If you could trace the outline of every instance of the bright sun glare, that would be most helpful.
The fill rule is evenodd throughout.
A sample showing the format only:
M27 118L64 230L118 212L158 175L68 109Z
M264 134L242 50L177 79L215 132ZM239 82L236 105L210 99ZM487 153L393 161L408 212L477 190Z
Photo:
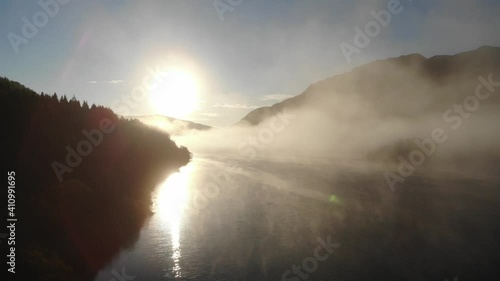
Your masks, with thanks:
M181 218L183 209L187 199L189 191L188 190L190 167L183 167L181 172L175 173L169 176L167 180L160 185L157 191L154 203L153 211L158 214L170 224L176 226Z
M189 189L190 177L192 170L192 166L188 166L182 167L178 172L171 175L159 186L154 197L153 205L152 209L168 227L171 240L172 252L172 258L174 261L173 271L175 272L175 277L181 277L181 269L179 262L181 257L180 236L182 222L183 212L186 206L189 195Z
M192 74L186 71L180 70L170 70L159 78L160 82L153 89L150 93L150 101L157 114L163 115L176 118L185 118L195 110L198 97L198 83Z

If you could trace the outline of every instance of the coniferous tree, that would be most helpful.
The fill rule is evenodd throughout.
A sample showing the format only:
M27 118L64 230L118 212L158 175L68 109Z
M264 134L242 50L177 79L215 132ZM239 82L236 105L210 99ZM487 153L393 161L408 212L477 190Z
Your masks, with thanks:
M64 96L61 96L61 101L60 99L61 103L66 104L68 103L68 99L67 99L66 95L62 95Z
M89 106L87 102L88 101L84 101L82 105L82 109L86 110L90 110Z

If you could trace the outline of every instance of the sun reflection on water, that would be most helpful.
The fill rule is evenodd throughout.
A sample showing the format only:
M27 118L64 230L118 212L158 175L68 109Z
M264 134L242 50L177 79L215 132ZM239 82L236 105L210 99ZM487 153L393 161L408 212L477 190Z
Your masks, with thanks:
M169 230L172 248L172 253L171 257L174 262L174 266L172 269L175 277L181 277L181 273L180 260L181 256L180 241L180 234L182 223L183 213L186 206L189 194L189 187L190 175L192 171L192 167L188 165L188 166L181 168L180 171L169 176L158 188L155 195L153 203L153 212L159 216Z

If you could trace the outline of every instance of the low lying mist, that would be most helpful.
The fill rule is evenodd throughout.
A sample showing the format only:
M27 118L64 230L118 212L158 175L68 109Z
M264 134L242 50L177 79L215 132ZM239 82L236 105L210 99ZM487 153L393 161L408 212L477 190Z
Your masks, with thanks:
M271 107L272 115L264 117L258 124L252 125L244 119L234 126L206 131L193 130L175 138L178 143L187 147L195 154L210 154L238 156L248 160L258 157L279 158L289 158L295 161L316 159L347 160L364 160L380 167L392 168L400 163L399 156L408 159L413 150L420 150L426 155L422 166L434 171L459 172L463 174L477 174L494 176L497 171L495 165L500 157L500 129L495 121L500 120L498 108L500 101L498 96L500 75L488 71L488 64L483 67L487 71L475 72L447 69L436 74L436 67L429 68L435 72L429 72L424 63L430 64L425 58L413 55L396 59L379 61L357 68L352 71L314 84L301 95ZM450 60L461 60L459 56ZM418 142L423 146L423 150L418 146Z

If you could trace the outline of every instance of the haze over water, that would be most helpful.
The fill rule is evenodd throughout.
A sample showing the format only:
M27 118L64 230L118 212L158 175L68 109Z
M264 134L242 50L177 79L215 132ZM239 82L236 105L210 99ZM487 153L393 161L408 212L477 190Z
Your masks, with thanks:
M435 278L451 278L464 271L471 272L467 260L475 258L492 259L486 244L496 239L488 234L477 240L471 240L472 228L479 223L494 222L498 217L490 212L500 197L493 184L475 183L475 194L469 193L470 181L460 179L416 178L404 190L398 201L378 175L350 168L358 164L324 160L322 164L310 165L266 159L251 162L234 158L222 158L207 155L194 158L192 162L169 177L157 188L153 209L157 209L143 229L135 246L125 250L108 266L101 271L95 280L111 280L113 268L119 271L123 268L146 280L283 280L282 275L294 265L301 265L306 257L312 257L320 239L327 241L328 237L341 246L323 262L318 262L317 268L308 280L343 280L347 277L362 278L374 276L404 279L417 274ZM210 183L217 183L213 198L208 198L205 188ZM479 198L491 198L491 204L478 203ZM207 201L194 202L203 193ZM410 250L412 255L400 256ZM487 251L478 255L477 250ZM221 172L232 166L227 173Z

